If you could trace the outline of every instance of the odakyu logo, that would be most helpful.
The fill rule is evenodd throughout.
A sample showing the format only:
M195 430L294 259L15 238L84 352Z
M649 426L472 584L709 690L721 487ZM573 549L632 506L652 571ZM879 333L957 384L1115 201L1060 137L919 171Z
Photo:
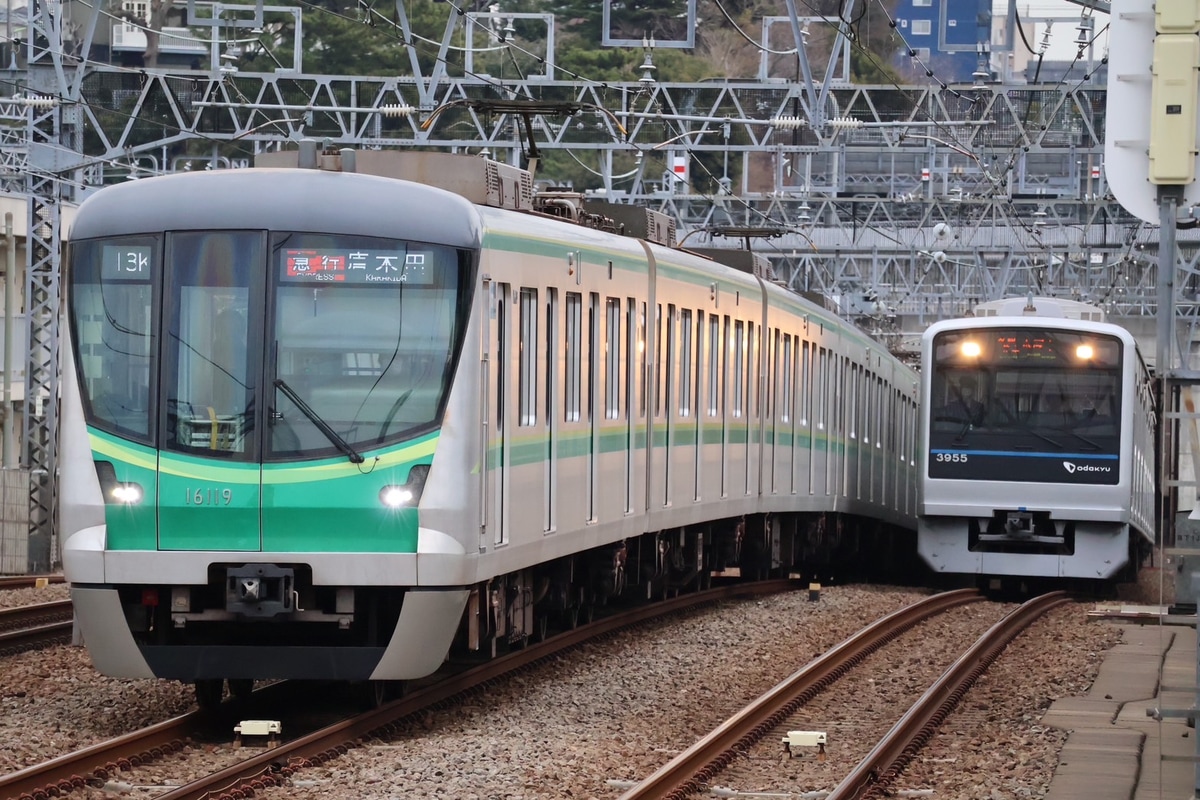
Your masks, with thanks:
M1078 472L1109 473L1113 470L1111 466L1101 466L1082 464L1084 465L1078 465L1072 462L1064 461L1063 465L1069 474L1074 474Z

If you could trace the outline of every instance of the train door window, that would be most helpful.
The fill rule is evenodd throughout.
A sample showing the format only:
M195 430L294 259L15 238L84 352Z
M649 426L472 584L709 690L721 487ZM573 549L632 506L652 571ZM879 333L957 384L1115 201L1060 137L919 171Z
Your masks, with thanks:
M664 391L663 382L664 363L669 357L664 348L664 322L661 304L656 304L654 323L654 330L655 334L653 358L654 362L654 418L662 417Z
M538 308L537 289L521 288L519 296L519 316L520 334L518 362L518 426L535 426L537 421L537 367L540 350L538 339Z
M600 349L601 323L600 300L598 293L590 293L588 310L587 395L587 418L590 428L588 443L588 493L587 522L595 522L597 517L598 458L600 421L597 407L602 399L599 395L599 376L601 357Z
M809 425L812 418L812 380L810 359L811 355L810 343L806 341L798 342L798 348L800 361L798 373L799 383L799 393L800 407L798 413L800 425L804 426Z
M757 418L760 414L759 404L761 399L757 390L757 380L760 372L759 361L759 356L761 345L759 338L762 332L756 328L753 322L747 322L746 348L745 359L745 379L746 385L745 392L747 417L753 417Z
M261 313L250 312L263 306L265 239L259 232L175 233L168 240L168 299L165 305L164 379L167 449L239 460L256 459L254 413L260 363L252 354L261 352Z
M559 320L558 315L559 311L558 292L557 288L547 288L546 293L545 317L546 333L546 362L547 366L544 377L545 418L548 426L555 417L558 396L556 392L555 374L559 364Z
M693 344L692 311L684 308L680 313L680 342L679 365L679 413L681 417L690 417L692 405L692 350Z
M710 315L709 320L708 353L708 415L712 417L717 417L719 413L720 401L720 357L721 353L720 338L720 318L716 315Z
M779 378L778 398L778 415L781 422L786 423L790 422L794 416L792 407L794 395L793 376L792 338L790 334L780 335L777 331L776 340L776 353L774 373Z
M638 373L640 386L639 399L639 417L645 418L647 411L647 394L649 390L648 379L648 367L647 360L649 356L647 352L647 303L643 302L640 305L640 313L638 323L638 344L639 362Z
M158 241L150 236L117 240L79 242L72 245L67 297L85 411L89 424L149 444L153 439L153 408L157 407L149 388L157 382L156 307L155 290L156 276L163 275Z
M849 439L853 440L857 439L856 419L859 406L859 388L858 383L859 367L854 364L848 364L845 370L845 395L847 402L844 414L844 429Z
M600 324L599 295L595 293L589 293L587 345L588 349L587 356L586 419L593 422L597 419L596 408L599 399L600 339Z
M816 430L825 430L825 401L827 376L828 356L826 348L820 346L816 366L816 373L814 377L815 397L813 418Z
M890 413L891 405L888 394L885 388L881 377L875 376L875 393L877 405L872 407L879 409L874 414L876 419L875 432L875 447L881 449L890 426Z
M616 298L606 298L605 362L605 419L618 419L620 415L621 315L621 301Z
M707 328L704 311L696 311L695 341L694 392L697 420L701 417L704 400L704 375L705 355L704 336ZM700 434L698 421L697 434L697 443L700 444Z
M737 320L734 324L734 337L731 346L733 362L733 396L732 415L737 418L743 417L744 409L743 405L745 400L744 394L745 350L745 330L743 321Z
M579 422L581 408L582 354L582 294L569 291L566 296L566 358L564 380L564 421L569 422Z
M659 307L658 329L659 333L658 342L660 346L654 357L655 367L654 416L662 416L666 408L666 416L671 416L671 385L674 378L674 337L676 337L676 320L674 316L674 304L667 305L666 326L662 317L662 306Z
M636 371L636 349L635 335L637 328L636 300L627 297L626 308L625 367L624 365L625 393L624 403L626 418L631 420L634 416L634 401L637 388ZM627 448L627 452L632 452L632 440ZM630 428L632 433L632 422Z

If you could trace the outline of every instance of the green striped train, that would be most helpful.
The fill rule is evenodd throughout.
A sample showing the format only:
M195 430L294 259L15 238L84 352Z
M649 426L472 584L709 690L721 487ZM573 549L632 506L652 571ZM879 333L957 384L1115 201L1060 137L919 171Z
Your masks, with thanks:
M767 279L762 258L744 250L717 257L672 247L674 229L661 214L559 192L536 194L528 172L480 158L416 152L322 152L306 141L297 152L263 155L255 168L163 176L100 189L79 207L69 242L60 453L64 563L82 635L98 671L115 676L169 678L195 682L202 701L266 678L331 679L376 684L428 675L456 651L489 654L590 618L597 606L704 588L713 580L838 572L915 553L917 388L916 374L839 316Z

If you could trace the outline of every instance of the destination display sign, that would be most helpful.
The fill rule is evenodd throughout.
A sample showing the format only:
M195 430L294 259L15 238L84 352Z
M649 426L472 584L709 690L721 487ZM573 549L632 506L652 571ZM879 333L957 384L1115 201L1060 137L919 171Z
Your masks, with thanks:
M389 283L394 284L431 285L435 283L434 256L431 251L418 249L400 250L373 250L284 249L281 253L281 279L286 282L320 282L357 284Z
M934 347L937 364L1005 364L1017 366L1027 364L1036 367L1043 364L1068 364L1074 366L1094 368L1111 368L1119 365L1121 356L1120 340L1113 336L1064 330L1010 328L961 330L943 332L936 337Z

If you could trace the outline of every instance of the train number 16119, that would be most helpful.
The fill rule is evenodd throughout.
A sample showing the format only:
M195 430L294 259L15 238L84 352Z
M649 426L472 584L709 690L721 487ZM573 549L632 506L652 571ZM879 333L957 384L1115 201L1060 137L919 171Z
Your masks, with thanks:
M968 455L964 453L936 453L934 459L938 462L964 463L968 461Z

